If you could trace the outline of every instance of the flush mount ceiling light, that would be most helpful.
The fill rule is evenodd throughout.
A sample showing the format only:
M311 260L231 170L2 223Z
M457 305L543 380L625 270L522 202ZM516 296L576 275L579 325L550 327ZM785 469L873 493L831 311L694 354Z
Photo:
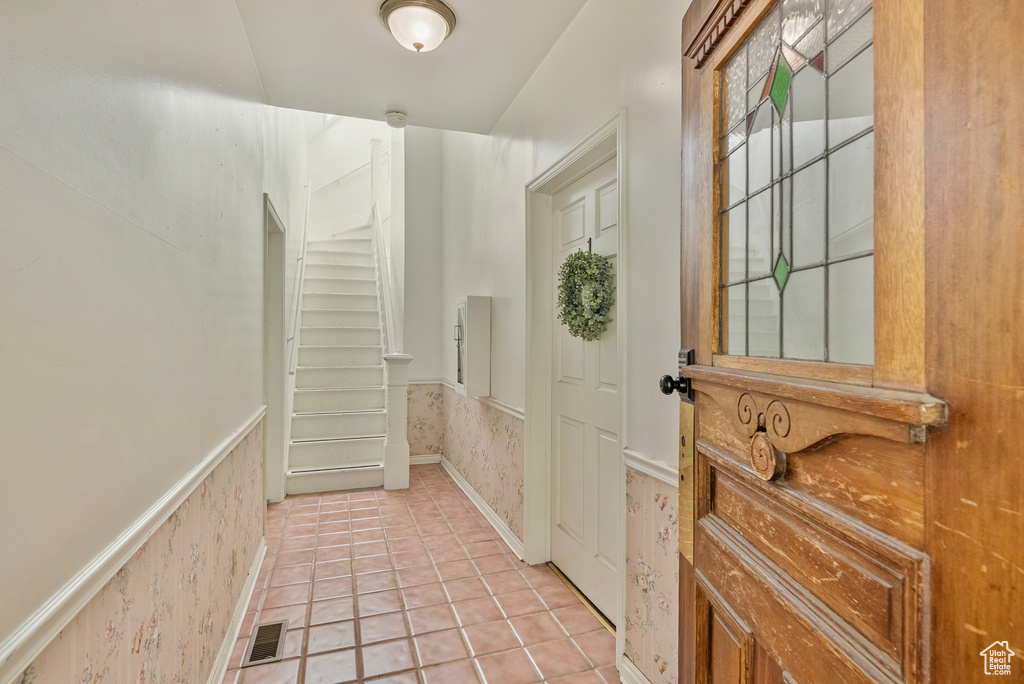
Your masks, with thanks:
M440 0L385 0L380 8L381 19L397 41L404 47L414 52L427 52L437 48L454 29L456 21L453 11Z

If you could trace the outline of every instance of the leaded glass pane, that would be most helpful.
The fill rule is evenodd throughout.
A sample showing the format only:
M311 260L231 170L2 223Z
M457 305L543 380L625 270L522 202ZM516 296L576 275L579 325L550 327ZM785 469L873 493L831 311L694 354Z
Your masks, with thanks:
M825 307L824 286L825 268L819 267L808 270L792 272L785 290L783 325L783 357L794 359L822 361L825 357L824 343Z
M823 262L825 254L825 161L820 161L795 174L792 179L793 195L793 239L792 262L795 268Z
M869 11L840 35L828 48L827 61L828 69L833 72L858 51L872 41L873 29L873 12Z
M746 292L747 284L741 284L731 287L725 288L725 295L723 299L725 329L723 336L723 345L727 353L737 355L746 355L746 305L747 299Z
M724 104L722 122L724 130L732 129L745 118L746 110L746 69L745 58L746 52L745 48L741 48L734 56L729 65L723 72L721 97Z
M822 16L824 0L783 0L782 5L783 16L782 21L782 40L791 45L795 44L812 26Z
M748 57L748 82L753 83L762 75L768 71L779 43L779 11L777 7L765 18L747 41Z
M758 79L749 90L747 94L747 103L748 109L753 109L764 98L764 91L768 78L768 74L765 74Z
M827 37L829 41L835 40L843 29L857 19L861 13L871 5L871 0L828 0L827 25Z
M829 77L828 113L828 129L829 145L833 147L853 136L873 126L873 48L868 48Z
M719 152L721 183L721 350L731 354L871 364L873 353L873 85L872 16L870 0L782 0L755 29L720 72L722 136Z
M798 40L794 47L808 59L812 59L822 52L825 44L825 25L823 21L819 21Z
M742 145L722 161L721 166L722 190L722 198L723 206L731 206L745 197L746 193L746 147Z
M771 142L772 104L767 101L762 103L756 112L748 137L748 188L750 192L755 192L768 185L772 176L772 149Z
M828 329L829 361L860 364L873 364L873 257L867 256L829 266Z
M828 257L833 259L873 249L873 133L858 139L834 152L829 158L828 217L829 240Z
M722 262L722 280L727 283L742 282L746 277L746 204L740 204L722 216L721 243L723 251Z
M766 276L770 273L774 260L771 245L772 208L770 191L766 190L751 198L749 202L747 255L748 261L748 278L756 278Z
M749 356L779 357L780 352L780 327L781 319L780 292L773 278L752 281L748 287L748 299L749 315L748 324Z
M815 69L806 67L795 76L791 85L793 114L793 164L796 169L822 153L825 147L825 78Z

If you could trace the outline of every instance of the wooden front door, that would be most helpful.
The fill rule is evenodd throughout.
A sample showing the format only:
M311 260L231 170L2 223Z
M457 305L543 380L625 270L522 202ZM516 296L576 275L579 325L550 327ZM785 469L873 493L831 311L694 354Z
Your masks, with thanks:
M694 348L693 362L679 372L692 386L694 444L692 478L683 473L681 497L694 496L692 538L682 531L681 550L692 540L692 565L683 557L683 611L680 681L834 683L955 681L933 675L933 654L933 534L929 504L939 484L928 476L929 443L940 438L949 415L929 372L926 311L924 38L923 3L898 0L694 0L683 24L682 346Z
M681 370L695 392L681 414L695 466L682 470L681 502L692 493L694 524L681 526L680 682L953 682L1019 681L1024 673L1024 570L1024 365L1021 361L1024 289L1024 192L1024 97L1012 80L1020 70L1024 4L1014 0L975 3L953 0L694 0L683 23L682 236L682 346L695 349L695 363ZM873 169L863 173L869 151Z

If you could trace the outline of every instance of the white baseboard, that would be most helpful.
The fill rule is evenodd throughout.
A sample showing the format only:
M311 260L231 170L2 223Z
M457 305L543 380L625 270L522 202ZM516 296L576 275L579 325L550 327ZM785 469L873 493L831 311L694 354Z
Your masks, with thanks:
M7 684L19 681L24 671L43 650L131 558L168 518L260 421L265 416L266 406L261 406L258 410L209 454L183 478L172 487L126 530L52 596L0 645L0 682Z
M507 524L487 503L444 456L442 456L440 462L458 485L496 530L517 557L523 560L524 554L524 548L523 543L515 534Z
M650 680L641 672L634 663L623 655L619 658L618 668L618 672L620 680L623 684L651 684Z
M441 454L425 454L423 455L415 455L410 457L410 465L433 464L441 463Z
M226 632L225 637L213 666L207 684L221 684L228 668L235 644L239 636L240 630L245 618L246 610L253 594L267 548L265 536L261 541L247 579Z

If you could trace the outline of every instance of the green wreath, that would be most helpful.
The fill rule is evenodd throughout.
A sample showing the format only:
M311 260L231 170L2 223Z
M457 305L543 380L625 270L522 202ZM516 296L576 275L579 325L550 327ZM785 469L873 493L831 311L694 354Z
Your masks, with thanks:
M609 313L615 298L615 278L610 261L602 255L577 251L566 258L560 269L558 292L558 319L567 326L570 334L588 341L597 340L606 329L611 320Z

